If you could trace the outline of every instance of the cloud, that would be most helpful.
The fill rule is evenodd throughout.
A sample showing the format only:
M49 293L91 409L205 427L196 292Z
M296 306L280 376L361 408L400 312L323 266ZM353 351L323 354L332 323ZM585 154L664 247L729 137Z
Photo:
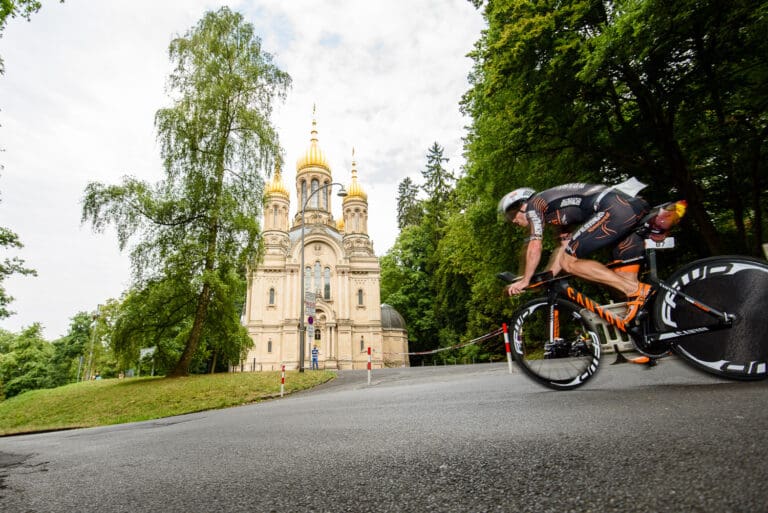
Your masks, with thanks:
M17 315L0 323L3 328L15 330L40 320L49 339L65 334L70 316L120 294L129 284L128 255L118 253L114 233L95 234L80 225L80 198L88 181L115 183L128 174L153 182L163 176L153 123L155 111L168 103L164 86L170 67L166 50L171 39L193 27L206 11L220 7L224 2L200 0L112 0L105 2L70 0L63 4L48 2L30 21L12 20L0 42L0 54L5 58L6 74L0 78L0 160L4 167L0 181L0 224L18 232L26 247L17 254L40 273L37 278L15 277L6 282ZM329 160L335 180L348 184L354 146L360 182L369 195L369 230L377 254L383 254L395 241L397 183L408 175L419 183L428 148L435 141L444 146L449 168L458 171L466 120L460 116L458 102L466 90L471 61L466 57L483 28L481 15L466 0L380 1L341 0L256 0L228 3L251 23L277 65L292 76L293 86L285 103L276 106L273 118L286 153L284 180L293 194L295 163L309 145L313 105L317 106L319 141Z

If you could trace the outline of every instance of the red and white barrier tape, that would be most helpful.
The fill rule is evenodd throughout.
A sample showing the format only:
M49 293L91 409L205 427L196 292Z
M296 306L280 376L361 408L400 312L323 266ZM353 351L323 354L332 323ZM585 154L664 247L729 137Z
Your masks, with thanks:
M457 344L449 347L438 348L434 350L417 352L399 353L383 353L383 354L406 355L428 355L461 348L466 347L496 336L501 335L504 329L500 328L464 343Z

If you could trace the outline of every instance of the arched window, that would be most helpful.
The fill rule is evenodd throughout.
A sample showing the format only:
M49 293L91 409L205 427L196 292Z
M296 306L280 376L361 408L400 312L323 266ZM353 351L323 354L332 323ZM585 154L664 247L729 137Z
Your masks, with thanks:
M278 227L279 229L278 222L278 206L274 204L273 209L273 220L272 227L277 229Z
M308 265L305 268L305 274L304 278L305 284L305 291L311 291L311 269Z
M275 290L274 288L270 288L269 293L269 305L275 305Z
M360 343L360 351L363 352L365 351L365 343L364 338L365 337L361 336Z
M267 347L267 351L268 353L272 353L272 342L270 338L268 341Z
M313 193L318 190L319 184L319 183L317 179L312 179L311 184L311 193ZM317 208L318 206L319 199L316 193L312 198L312 207Z
M323 209L327 211L328 209L329 211L329 198L331 190L331 187L326 187L323 194L322 193L323 201ZM324 186L327 186L330 182L326 181L325 180Z
M359 289L357 293L358 299L358 305L361 306L363 305L363 290L361 289Z
M321 279L321 266L320 262L316 262L314 268L314 280L315 286L314 291L318 293L322 290Z
M307 185L306 180L302 180L301 185L301 190L300 209L301 207L302 209L305 204L307 197Z
M331 275L330 268L326 267L324 271L324 286L323 295L324 299L329 300L331 296L330 295L330 279Z

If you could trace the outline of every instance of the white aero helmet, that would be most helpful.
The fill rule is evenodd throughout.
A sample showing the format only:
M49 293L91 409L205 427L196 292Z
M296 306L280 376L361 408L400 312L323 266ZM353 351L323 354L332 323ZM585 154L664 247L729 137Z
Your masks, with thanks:
M503 215L508 219L512 218L516 214L516 210L522 203L526 201L537 192L534 189L525 187L516 189L508 193L503 197L501 199L498 205L498 212Z

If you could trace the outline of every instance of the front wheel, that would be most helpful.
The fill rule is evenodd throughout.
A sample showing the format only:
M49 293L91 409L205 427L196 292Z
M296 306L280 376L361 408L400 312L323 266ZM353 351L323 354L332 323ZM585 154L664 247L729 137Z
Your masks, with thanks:
M704 304L735 316L731 328L672 339L671 346L680 356L704 371L728 378L748 380L766 378L768 374L768 323L765 318L765 308L768 303L768 264L756 259L740 256L723 256L698 260L680 269L666 282L674 289L682 291ZM661 331L693 331L702 327L715 325L718 321L713 315L695 307L674 293L661 290L655 302L654 313L657 328Z
M580 314L582 307L563 299L549 301L545 297L529 302L516 312L510 323L514 358L527 375L542 385L559 390L573 389L583 384L593 376L598 369L600 358L600 337L594 324Z

